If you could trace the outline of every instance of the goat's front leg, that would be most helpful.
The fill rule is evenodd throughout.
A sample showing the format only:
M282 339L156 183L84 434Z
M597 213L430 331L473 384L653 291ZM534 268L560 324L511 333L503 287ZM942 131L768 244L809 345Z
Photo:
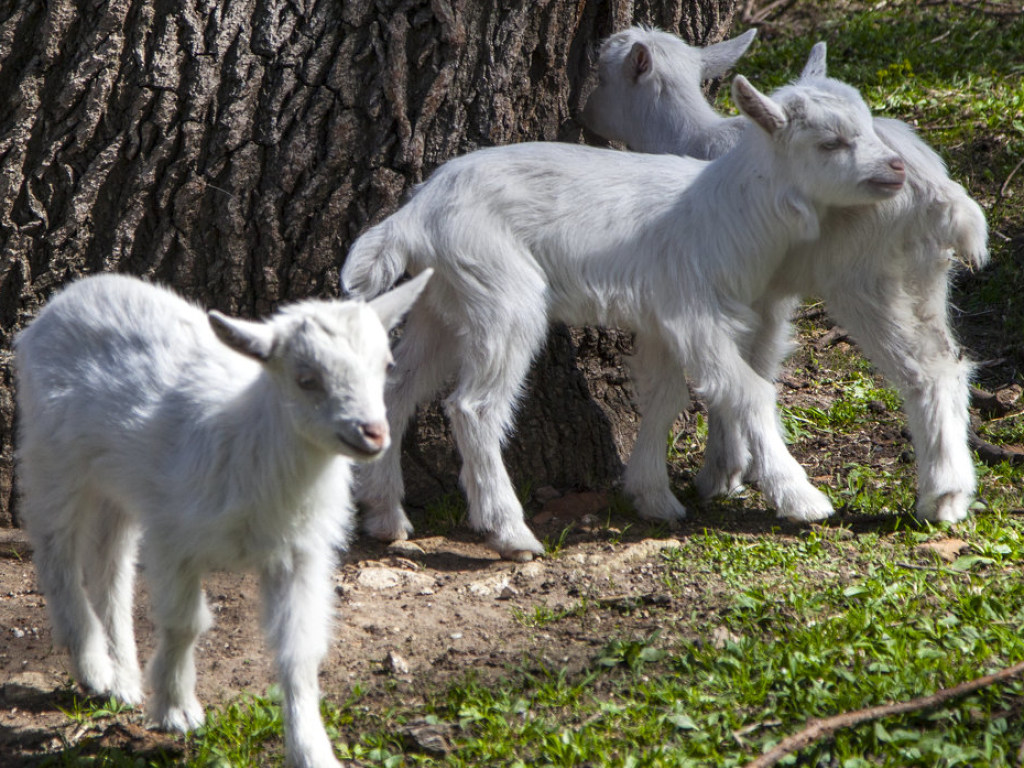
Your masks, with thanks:
M775 506L780 517L799 522L808 522L823 519L833 513L832 505L826 496L811 485L803 469L789 453L782 438L776 407L775 387L772 383L759 375L745 360L734 340L715 323L703 323L701 337L694 339L693 360L687 363L695 375L699 389L712 408L730 423L736 423L750 450L751 470L768 501ZM684 343L679 346L685 351Z
M340 766L321 720L318 675L319 666L327 650L332 610L333 589L331 578L334 560L330 547L320 541L305 548L294 546L283 556L264 566L261 573L265 631L275 656L284 700L285 749L287 763L295 768L336 768Z
M152 555L145 559L153 601L153 608L159 641L148 670L152 693L149 705L150 716L163 729L184 732L197 727L205 721L203 709L195 694L196 676L194 662L194 650L197 637L212 625L212 618L202 590L199 574L186 568L182 563Z
M707 441L703 464L694 482L699 494L706 499L733 494L742 490L744 481L757 479L751 476L751 452L740 425L713 404L709 403ZM754 372L767 381L774 382L784 358L791 346L790 340L791 332L789 317L798 300L791 296L767 296L752 307L756 315L756 323L749 338L741 347L742 354Z
M689 396L684 371L675 359L673 351L669 349L656 337L638 333L635 342L636 352L630 363L643 419L638 436L624 474L624 489L632 498L641 517L653 520L677 520L685 517L686 510L671 491L666 465L666 437L675 419L689 405Z
M860 292L837 291L830 304L836 316L851 333L867 356L901 391L918 463L918 517L937 522L957 522L967 517L976 488L976 475L968 444L970 364L960 358L959 350L949 330L946 314L947 289L945 271L937 271L927 279L916 278L906 286L880 283Z
M374 538L389 542L407 539L414 529L403 508L404 486L401 467L402 442L404 434L419 404L432 397L454 371L454 331L445 326L434 310L421 299L409 314L403 335L394 351L394 369L388 380L385 397L392 441L388 450L378 461L356 466L355 496L361 503L363 529Z

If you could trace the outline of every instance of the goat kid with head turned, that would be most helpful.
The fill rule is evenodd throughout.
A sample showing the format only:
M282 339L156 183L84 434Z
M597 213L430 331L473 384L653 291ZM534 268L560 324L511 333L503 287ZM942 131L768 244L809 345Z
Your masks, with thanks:
M387 331L400 320L430 277L428 273L371 302L305 301L284 308L265 322L250 322L204 312L169 291L126 276L106 275L81 279L57 295L17 338L15 362L20 441L17 460L23 497L21 509L57 644L68 647L77 678L88 691L134 705L143 699L132 621L133 586L137 550L149 576L158 643L149 667L150 715L163 728L184 731L203 723L203 710L195 694L194 648L198 635L212 624L200 581L210 569L256 569L261 577L265 628L276 659L284 700L285 743L288 763L303 768L332 768L339 765L320 718L317 670L328 644L336 548L346 546L350 517L350 464L380 456L390 444L383 396L390 355Z
M901 159L874 136L868 109L855 90L833 80L784 88L770 99L737 77L732 94L750 124L735 149L712 163L669 155L644 155L558 143L529 143L481 150L451 161L438 169L405 206L354 242L341 272L344 288L356 296L372 296L387 288L404 272L434 268L435 276L411 314L396 350L396 375L386 394L393 444L383 460L360 471L355 492L365 506L367 530L381 539L404 539L412 529L403 510L399 439L416 406L453 376L456 384L445 405L463 461L460 479L469 501L469 523L505 558L526 559L543 549L524 521L521 507L502 462L501 449L523 381L551 321L612 326L633 330L636 336L635 376L644 421L625 472L624 486L645 518L672 520L685 514L671 490L666 470L665 435L688 400L683 367L692 374L700 391L744 435L761 488L783 518L808 521L829 516L833 508L787 451L778 428L773 385L746 363L748 331L757 318L750 305L762 294L778 263L796 242L818 237L819 221L833 207L874 205L897 193L905 178ZM836 152L825 144L849 142L851 151Z
M789 348L789 316L800 296L819 295L872 361L901 391L919 465L917 515L932 521L958 522L967 516L977 483L968 444L968 384L972 367L963 359L948 324L948 280L955 253L973 269L987 262L987 226L984 213L960 185L950 179L943 161L902 121L876 117L873 127L883 142L905 159L907 182L898 194L878 205L827 213L822 219L820 240L796 244L782 261L762 296L753 304L759 319L750 332L748 362L765 378L774 379ZM593 131L642 151L684 154L707 147L715 157L737 143L742 117L722 117L704 100L700 83L713 69L727 67L746 50L747 35L703 49L690 47L673 34L637 27L612 36L602 45L599 67L602 79L583 110L583 119ZM705 465L696 482L705 497L732 492L749 476L749 447L728 417L711 408ZM798 82L812 86L826 77L826 47L816 44Z

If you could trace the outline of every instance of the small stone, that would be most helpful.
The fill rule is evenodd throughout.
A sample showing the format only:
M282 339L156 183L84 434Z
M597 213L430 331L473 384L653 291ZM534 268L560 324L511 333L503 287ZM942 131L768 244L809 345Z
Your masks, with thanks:
M379 590L391 589L398 586L402 581L401 575L396 570L385 568L372 567L361 570L357 577L357 583L361 586Z
M458 640L462 639L464 635L460 632L456 632L449 635L450 639L454 640Z
M451 740L453 728L449 724L428 720L424 718L410 721L399 728L399 732L405 745L411 750L422 752L439 757L446 755L452 751Z
M718 649L722 649L729 643L735 644L740 642L741 638L733 633L727 628L723 626L719 626L713 630L711 640L713 646Z
M553 500L561 497L562 493L552 486L544 486L534 491L534 497L537 502L543 505Z
M544 564L538 561L535 561L523 564L515 569L515 573L517 576L527 580L534 580L543 576L545 572L546 568Z
M412 541L406 540L398 540L388 545L387 550L388 554L410 557L421 556L425 554L424 550L419 545Z
M386 672L396 675L407 675L411 672L408 662L402 657L393 651L389 651L385 657L383 666Z
M419 591L417 595L424 596L430 596L435 594L435 590L430 587L425 587Z
M510 585L505 585L498 596L498 600L509 600L517 597L520 593L515 588Z
M479 597L486 597L500 593L503 588L508 585L508 576L504 574L476 581L468 585L467 589L470 594Z
M24 637L25 633L22 629L18 628L13 628L12 633L14 637L19 639Z

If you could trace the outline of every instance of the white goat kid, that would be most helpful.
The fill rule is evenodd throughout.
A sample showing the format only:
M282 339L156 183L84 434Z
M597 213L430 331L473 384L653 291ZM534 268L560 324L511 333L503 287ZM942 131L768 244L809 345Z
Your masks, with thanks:
M723 118L709 104L701 89L702 81L723 77L746 51L756 36L756 30L752 29L735 38L702 48L691 47L675 35L645 27L635 27L611 36L602 44L598 64L598 85L590 94L580 118L585 125L603 138L625 142L634 152L669 153L712 160L735 146L747 123L742 117Z
M762 375L773 380L788 349L789 317L798 297L815 294L825 300L832 314L852 333L868 357L898 386L903 396L919 465L917 514L927 520L955 522L966 518L977 483L968 444L968 383L971 371L950 332L947 313L948 277L955 253L973 268L987 262L987 227L983 211L948 174L943 161L904 122L877 117L874 130L906 162L907 184L890 201L852 211L836 211L823 216L820 241L799 244L788 254L755 307L761 318L748 344L750 364ZM700 85L707 72L704 55L720 66L722 51L692 48L671 34L635 27L612 36L602 47L600 62L602 80L583 111L595 132L651 152L677 152L693 146L713 146L719 154L738 141L734 128L741 119L718 116L703 99ZM696 484L705 496L728 493L740 485L747 473L749 449L725 416L712 412L705 464ZM826 47L820 42L813 49L799 81L811 85L826 76ZM634 117L622 111L626 104Z
M551 321L616 326L635 331L637 351L635 371L644 420L623 481L643 517L675 520L685 512L670 490L665 463L665 434L688 401L683 368L691 371L700 390L743 433L764 492L783 518L816 521L833 510L787 451L778 429L773 386L746 363L742 346L755 319L750 307L794 242L817 237L819 218L832 206L871 205L894 195L903 183L902 161L873 135L868 109L854 89L833 81L785 88L769 99L740 77L733 84L733 98L752 122L733 151L712 163L666 155L654 156L554 143L531 143L481 150L446 163L419 189L408 204L355 241L342 270L343 286L357 296L372 296L387 288L404 272L435 268L435 277L412 313L396 352L396 376L386 396L394 443L383 460L359 473L356 496L367 506L367 531L383 539L405 538L411 528L401 506L400 436L416 407L454 374L457 384L445 404L463 460L461 481L469 499L469 521L503 557L522 560L543 549L526 524L499 452L525 375ZM851 151L822 150L827 141L848 141Z
M275 654L283 692L287 759L294 766L338 766L320 718L317 670L328 644L336 547L345 546L350 525L350 460L366 461L387 450L389 439L383 396L390 356L387 333L414 301L429 274L370 303L309 301L288 306L264 323L231 319L213 311L208 314L167 290L127 276L104 275L83 279L59 293L16 340L16 364L20 438L18 462L23 495L21 513L34 547L34 558L57 644L68 647L78 680L90 691L136 705L143 697L132 623L134 571L138 547L149 578L159 643L149 668L151 717L164 728L183 731L203 723L203 710L196 697L193 653L197 636L212 624L201 586L202 575L215 568L255 568L261 576L266 632Z

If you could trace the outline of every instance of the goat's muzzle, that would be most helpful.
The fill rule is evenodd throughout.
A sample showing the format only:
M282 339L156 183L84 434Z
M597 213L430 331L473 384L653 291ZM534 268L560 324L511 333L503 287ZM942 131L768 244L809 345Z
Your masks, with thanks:
M351 422L336 433L337 439L358 459L371 459L377 457L387 449L390 443L390 431L387 421Z
M872 188L886 196L894 195L901 190L906 180L906 170L904 161L898 157L894 157L888 161L885 171L870 178L867 183Z

